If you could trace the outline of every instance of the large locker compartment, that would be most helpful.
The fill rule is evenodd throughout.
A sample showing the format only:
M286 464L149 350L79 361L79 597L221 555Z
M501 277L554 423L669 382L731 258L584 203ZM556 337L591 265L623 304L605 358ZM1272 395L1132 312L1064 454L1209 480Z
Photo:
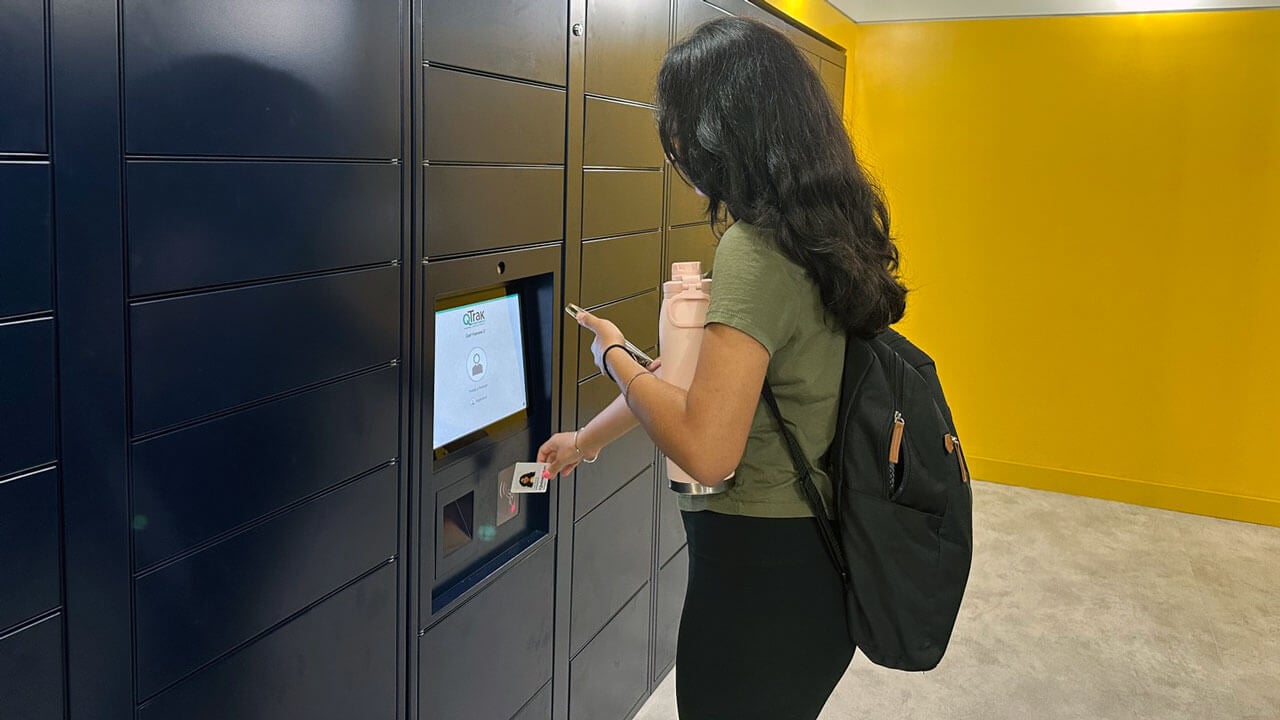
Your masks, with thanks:
M844 52L743 0L8 0L0 3L0 525L0 718L52 719L626 720L672 668L689 561L682 521L655 446L638 427L542 494L512 491L533 478L522 468L552 432L580 427L617 398L617 387L593 366L589 339L561 310L570 301L614 321L655 357L661 283L672 260L714 261L716 232L702 200L668 165L653 120L656 71L671 44L702 22L731 14L757 16L794 36L835 97L843 92Z

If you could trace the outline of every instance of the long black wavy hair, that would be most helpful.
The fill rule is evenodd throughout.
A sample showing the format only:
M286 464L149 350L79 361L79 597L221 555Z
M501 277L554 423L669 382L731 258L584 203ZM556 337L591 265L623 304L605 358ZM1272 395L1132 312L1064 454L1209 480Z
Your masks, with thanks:
M705 24L667 52L657 80L657 125L664 150L686 180L708 197L708 217L722 222L726 215L772 231L780 251L806 270L819 289L822 300L835 322L854 335L867 338L903 318L907 291L898 278L899 254L891 234L887 208L881 193L860 166L840 116L818 76L797 47L781 33L755 20L725 17Z

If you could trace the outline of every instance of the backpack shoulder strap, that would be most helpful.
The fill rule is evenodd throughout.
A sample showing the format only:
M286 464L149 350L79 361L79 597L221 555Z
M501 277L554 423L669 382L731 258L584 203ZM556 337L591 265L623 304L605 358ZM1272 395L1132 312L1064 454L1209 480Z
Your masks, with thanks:
M766 378L761 394L770 409L787 446L799 478L800 487L816 517L824 544L832 561L845 584L849 583L849 575L840 542L834 526L827 511L826 505L812 478L810 466L797 441L787 427L771 387ZM832 483L836 482L837 478L832 478Z

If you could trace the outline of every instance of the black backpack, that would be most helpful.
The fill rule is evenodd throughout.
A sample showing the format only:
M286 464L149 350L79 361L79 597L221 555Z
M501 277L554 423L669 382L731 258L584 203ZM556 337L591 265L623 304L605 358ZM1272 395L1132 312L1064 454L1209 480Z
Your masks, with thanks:
M967 582L972 556L972 499L968 469L932 359L895 331L889 330L870 340L848 338L835 436L825 462L834 487L835 513L829 513L810 475L810 467L782 417L767 381L762 392L787 442L804 493L816 516L829 552L845 583L847 616L851 639L872 663L895 669L918 671L936 668L947 648Z

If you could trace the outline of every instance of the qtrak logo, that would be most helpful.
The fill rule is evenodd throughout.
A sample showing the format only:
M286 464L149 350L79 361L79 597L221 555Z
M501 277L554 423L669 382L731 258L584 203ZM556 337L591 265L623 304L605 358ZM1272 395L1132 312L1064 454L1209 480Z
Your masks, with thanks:
M471 328L483 325L485 321L484 311L479 309L473 309L467 311L462 317L462 324L467 328Z

